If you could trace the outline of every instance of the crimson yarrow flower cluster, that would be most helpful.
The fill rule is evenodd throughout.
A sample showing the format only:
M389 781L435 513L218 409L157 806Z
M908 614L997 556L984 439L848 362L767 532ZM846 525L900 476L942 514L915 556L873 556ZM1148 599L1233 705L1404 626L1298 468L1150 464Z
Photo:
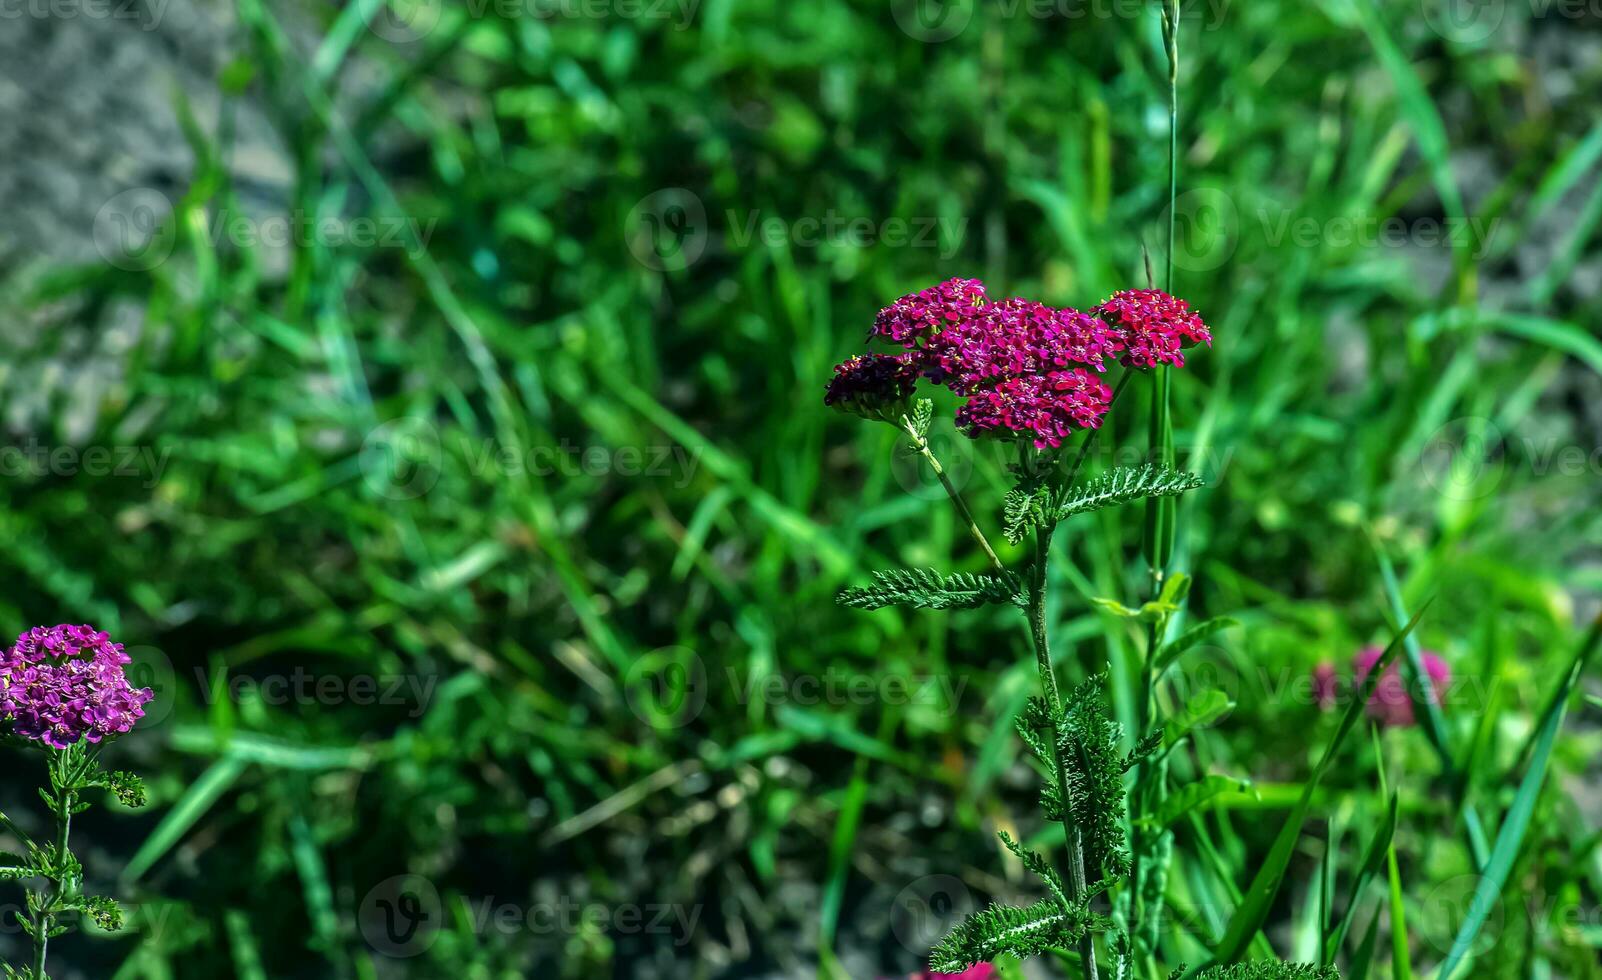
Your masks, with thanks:
M144 714L144 707L153 697L151 690L131 688L124 667L131 662L120 644L111 642L108 635L90 625L35 627L21 634L14 645L0 655L0 718L11 718L16 733L56 749L65 749L83 739L95 744L108 737L128 732Z
M1149 368L1162 364L1184 366L1183 348L1212 341L1206 326L1184 301L1157 290L1122 290L1088 313L1017 298L992 303L981 281L957 278L901 298L880 312L868 336L902 346L902 354L861 354L839 365L825 395L825 403L866 417L896 421L905 410L920 376L969 399L957 412L956 423L969 436L1026 437L1039 449L1058 448L1075 430L1098 428L1112 401L1112 390L1100 379L1110 359L1127 368Z

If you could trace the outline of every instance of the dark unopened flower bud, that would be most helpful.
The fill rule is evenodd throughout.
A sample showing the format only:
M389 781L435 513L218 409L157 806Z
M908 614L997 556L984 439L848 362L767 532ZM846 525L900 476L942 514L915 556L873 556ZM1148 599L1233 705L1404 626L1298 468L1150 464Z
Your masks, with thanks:
M827 388L824 401L828 406L866 418L894 422L910 410L910 399L915 391L920 369L911 353L898 355L868 354L854 356L838 366Z

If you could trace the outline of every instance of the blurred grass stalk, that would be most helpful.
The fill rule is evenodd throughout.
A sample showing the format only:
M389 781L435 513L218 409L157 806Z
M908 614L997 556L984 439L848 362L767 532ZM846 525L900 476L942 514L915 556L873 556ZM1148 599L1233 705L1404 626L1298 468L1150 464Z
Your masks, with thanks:
M1166 792L1168 761L1166 756L1153 763L1142 762L1135 770L1135 789L1131 811L1133 846L1129 897L1130 925L1137 968L1145 975L1152 973L1166 889L1167 864L1173 850L1157 846L1157 842L1172 831L1147 829L1147 817L1161 808ZM1167 59L1168 127L1168 178L1166 272L1164 289L1173 293L1177 218L1179 30L1181 11L1179 0L1163 0L1160 10L1163 44ZM1148 499L1143 540L1152 601L1160 595L1174 543L1177 499L1159 496ZM1153 370L1148 439L1155 464L1172 468L1175 458L1170 410L1170 368L1160 364ZM1143 738L1155 717L1156 655L1162 639L1155 622L1148 625L1138 693L1136 739ZM1148 288L1152 288L1149 251L1144 250Z

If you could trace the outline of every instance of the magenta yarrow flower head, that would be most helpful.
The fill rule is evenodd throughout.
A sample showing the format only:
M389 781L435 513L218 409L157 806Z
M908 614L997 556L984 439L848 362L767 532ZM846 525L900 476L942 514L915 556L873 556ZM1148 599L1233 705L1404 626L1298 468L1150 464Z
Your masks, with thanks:
M17 734L63 750L83 739L95 744L110 736L128 732L144 714L144 707L153 697L151 690L131 688L123 668L131 661L121 646L90 625L63 625L33 628L21 634L14 645L0 655L0 717L10 717Z
M870 419L895 422L907 411L919 376L919 366L912 353L893 355L870 353L855 356L837 366L825 394L825 404Z
M1399 660L1393 660L1379 678L1365 708L1367 715L1385 727L1410 727L1416 723L1415 712L1400 670ZM1338 695L1336 672L1333 664L1323 663L1315 667L1313 678L1314 695L1319 705L1327 711L1335 705ZM1432 651L1421 651L1421 658L1438 703L1443 696L1451 678L1450 668L1441 656ZM1369 646L1360 651L1353 659L1354 687L1362 684L1383 654L1383 647Z
M1040 375L1081 365L1102 372L1107 351L1107 327L1103 322L1071 308L1058 309L1036 302L1017 298L979 308L973 315L930 337L922 349L929 377L959 394L970 394L988 384L1026 375Z
M1112 391L1093 375L1081 369L1008 378L991 388L979 390L956 412L956 424L972 438L994 435L1022 435L1029 438L1037 449L1058 448L1077 429L1096 429L1110 406Z
M1120 363L1127 367L1151 368L1163 363L1182 368L1184 362L1183 349L1199 343L1211 343L1210 332L1199 315L1191 311L1187 302L1158 289L1119 291L1094 310L1112 329L1109 333L1110 350L1120 355Z
M958 973L921 972L910 976L909 980L992 980L996 974L996 968L991 963L977 963Z
M945 282L899 299L879 312L869 336L870 340L876 337L910 348L950 325L961 322L988 302L983 283L975 279L954 278Z
M971 400L957 412L957 423L969 437L1027 437L1039 449L1056 449L1077 429L1096 429L1111 404L1111 391L1095 376L1105 370L1105 359L1116 356L1125 367L1149 368L1161 363L1183 365L1182 348L1212 339L1203 321L1182 301L1157 290L1130 290L1117 293L1091 314L1017 298L991 303L980 280L956 278L902 298L880 312L870 334L906 348L902 355L861 355L837 367L824 403L870 418L897 421L919 375Z

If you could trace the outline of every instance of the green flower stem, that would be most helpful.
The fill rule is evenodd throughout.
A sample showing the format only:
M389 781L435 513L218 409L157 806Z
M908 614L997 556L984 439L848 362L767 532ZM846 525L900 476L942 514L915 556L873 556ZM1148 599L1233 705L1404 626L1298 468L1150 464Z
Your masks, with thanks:
M981 548L997 571L1004 571L1004 566L977 523L958 490L951 482L944 469L932 451L926 438L918 432L909 419L903 417L903 428L911 438L915 449L926 459L956 508L971 535Z
M83 771L77 757L83 754L76 746L62 751L51 751L49 758L49 774L53 799L52 808L56 823L55 850L49 857L51 867L45 896L39 903L33 923L34 957L33 966L34 980L47 980L45 968L51 931L55 928L56 915L63 909L67 893L67 866L70 856L69 844L71 821L77 800L77 790Z
M1050 656L1046 620L1046 597L1048 557L1055 521L1036 528L1036 555L1032 568L1027 615L1051 725L1051 746L1062 808L1061 819L1064 828L1069 872L1066 882L1069 900L1077 902L1087 894L1087 880L1081 831L1074 823L1068 807L1069 798L1064 761L1059 754L1057 722L1062 713L1061 697ZM1095 980L1098 976L1093 937L1087 933L1079 943L1086 977ZM1078 462L1083 462L1084 452L1089 446L1088 436Z

